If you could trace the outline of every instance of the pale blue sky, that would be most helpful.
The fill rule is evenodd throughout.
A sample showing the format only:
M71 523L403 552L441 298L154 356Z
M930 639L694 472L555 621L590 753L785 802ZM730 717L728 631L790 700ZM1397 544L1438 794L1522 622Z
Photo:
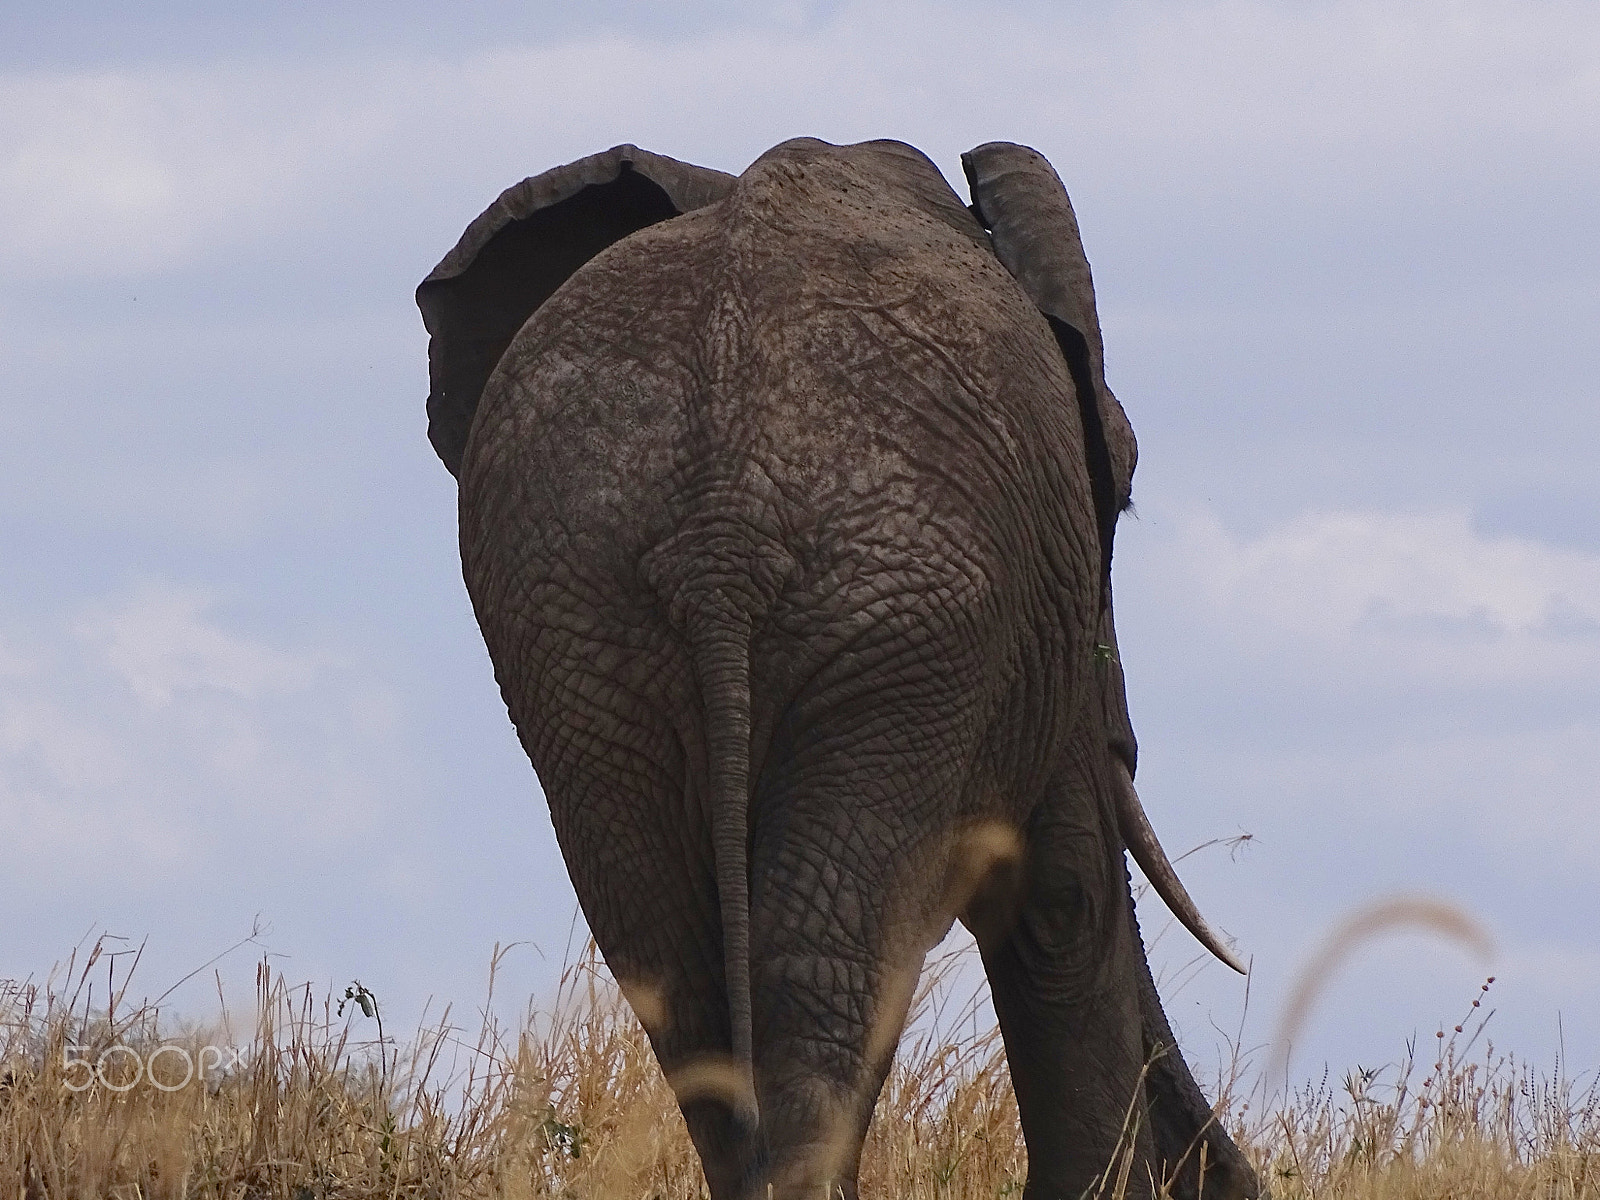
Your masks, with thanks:
M1338 917L1371 897L1415 889L1456 899L1494 934L1498 1042L1549 1062L1561 1013L1573 1065L1600 1066L1600 784L1600 234L1600 10L1581 2L966 4L830 4L685 6L349 5L8 5L0 15L0 796L8 897L0 923L0 977L41 975L90 929L150 940L145 981L156 992L247 931L258 912L285 974L342 985L358 976L408 1020L428 995L472 1005L495 942L536 941L508 959L510 993L545 988L562 951L573 905L533 776L509 729L458 577L452 482L427 445L425 338L410 293L474 215L516 179L624 140L732 172L787 136L899 137L926 149L955 181L960 151L994 137L1031 143L1052 159L1074 196L1097 281L1110 377L1140 434L1139 517L1118 535L1118 605L1148 808L1170 850L1250 831L1243 855L1206 851L1182 864L1200 906L1256 960L1245 1041L1264 1040L1297 968ZM1395 935L1349 966L1315 1014L1295 1063L1306 1072L1393 1060L1408 1035L1457 1018L1489 966L1417 935ZM1243 988L1213 964L1169 1000L1175 1021L1201 1060L1239 1022ZM1174 978L1195 950L1173 930L1156 955ZM248 949L224 967L249 983Z

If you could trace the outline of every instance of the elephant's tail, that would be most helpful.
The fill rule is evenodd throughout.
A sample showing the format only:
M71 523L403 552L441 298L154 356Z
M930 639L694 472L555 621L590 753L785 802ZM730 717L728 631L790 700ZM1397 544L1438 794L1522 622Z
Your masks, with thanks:
M734 606L713 605L690 633L703 700L709 772L712 846L722 928L724 971L731 1030L733 1068L738 1072L737 1095L729 1098L736 1115L753 1130L759 1120L753 1080L748 822L751 728L750 666L751 625L747 615Z

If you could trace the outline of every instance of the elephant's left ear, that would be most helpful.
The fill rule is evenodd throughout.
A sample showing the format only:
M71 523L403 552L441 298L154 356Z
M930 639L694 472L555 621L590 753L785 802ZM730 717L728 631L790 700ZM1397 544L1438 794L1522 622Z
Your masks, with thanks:
M1013 143L990 142L965 153L961 158L971 191L974 215L990 231L995 253L1049 322L1070 369L1079 395L1106 566L1109 571L1111 533L1118 513L1128 504L1137 453L1136 441L1125 413L1105 382L1102 336L1097 314L1091 274L1070 198L1051 164L1034 149Z
M429 334L430 393L427 405L430 441L452 475L458 474L479 397L492 371L524 322L566 279L606 247L640 229L718 201L734 186L734 177L624 144L548 171L508 188L470 227L418 289L416 299Z

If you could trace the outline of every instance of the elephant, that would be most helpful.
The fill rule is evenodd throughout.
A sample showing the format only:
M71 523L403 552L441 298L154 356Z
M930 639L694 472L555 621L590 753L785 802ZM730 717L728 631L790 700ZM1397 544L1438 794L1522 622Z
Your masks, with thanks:
M802 137L771 148L737 177L623 144L515 184L476 220L416 292L429 337L429 440L457 481L462 572L508 713L543 787L562 854L590 929L672 1085L715 1200L856 1194L861 1148L925 955L960 919L973 931L992 992L1027 1143L1029 1200L1079 1196L1123 1163L1129 1195L1256 1197L1257 1178L1204 1099L1177 1047L1150 976L1129 889L1128 851L1178 917L1221 959L1244 969L1199 914L1151 830L1133 785L1137 756L1112 618L1110 572L1116 520L1130 503L1136 439L1106 380L1092 282L1071 203L1052 166L1032 148L994 141L962 156L973 203L963 204L929 157L896 140L839 145Z

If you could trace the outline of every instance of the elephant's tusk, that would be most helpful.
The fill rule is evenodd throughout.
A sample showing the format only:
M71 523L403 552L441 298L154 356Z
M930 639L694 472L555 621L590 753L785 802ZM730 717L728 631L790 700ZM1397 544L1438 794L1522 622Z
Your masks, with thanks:
M1118 759L1115 764L1117 816L1122 837L1129 851L1155 890L1178 920L1218 959L1241 974L1248 974L1248 969L1211 928L1180 881L1174 868L1160 844L1144 810L1126 765Z

